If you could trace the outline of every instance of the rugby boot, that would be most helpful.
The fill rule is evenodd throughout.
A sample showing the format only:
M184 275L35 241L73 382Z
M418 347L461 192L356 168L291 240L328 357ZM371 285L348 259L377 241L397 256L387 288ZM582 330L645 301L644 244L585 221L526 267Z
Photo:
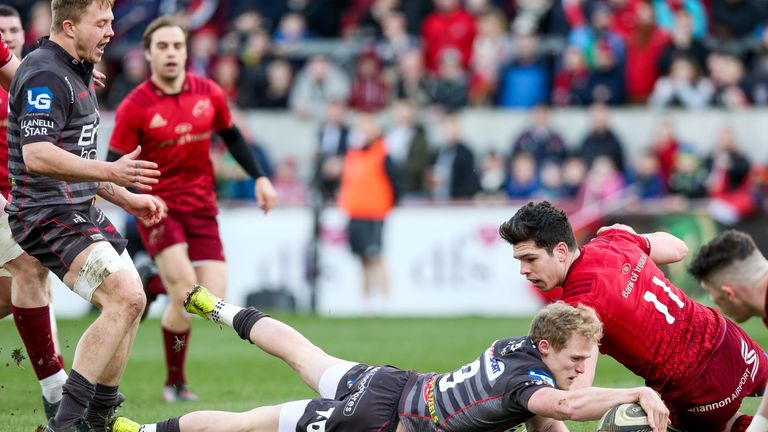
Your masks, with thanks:
M185 308L187 312L198 315L207 320L210 320L209 314L215 311L219 298L217 297L206 288L200 285L195 285L192 291L188 293L184 303Z
M123 417L118 417L108 426L107 431L110 432L141 432L142 426L139 424L127 418Z
M173 384L164 386L163 397L166 402L184 402L197 401L198 397L186 388L186 384L182 382L180 382Z
M76 423L70 426L66 427L56 427L54 424L54 419L50 419L48 424L42 432L96 432L85 420L84 418L80 418Z

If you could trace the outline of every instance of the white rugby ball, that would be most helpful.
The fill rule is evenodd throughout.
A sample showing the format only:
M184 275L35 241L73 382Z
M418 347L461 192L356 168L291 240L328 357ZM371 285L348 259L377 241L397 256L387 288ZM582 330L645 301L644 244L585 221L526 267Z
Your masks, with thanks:
M647 415L640 405L635 403L629 404L622 404L609 409L600 420L598 424L597 432L653 432L648 423Z

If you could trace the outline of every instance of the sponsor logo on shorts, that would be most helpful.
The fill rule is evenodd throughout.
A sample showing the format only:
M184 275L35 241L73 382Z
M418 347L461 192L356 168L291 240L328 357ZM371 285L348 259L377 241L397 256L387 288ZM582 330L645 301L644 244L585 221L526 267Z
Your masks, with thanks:
M486 374L489 381L494 381L502 375L504 371L504 364L498 359L494 355L495 353L492 345L485 353L484 357Z
M747 366L744 371L735 389L729 396L722 400L715 402L690 408L688 412L701 413L712 411L729 405L732 403L740 404L744 385L749 381L754 382L754 378L759 366L759 357L754 349L752 349L746 341L742 337L741 342L741 354Z
M314 422L309 424L306 430L316 432L324 432L325 430L327 420L329 419L335 408L331 408L326 411L316 411L317 416Z
M41 112L50 113L53 98L53 94L49 87L45 86L41 87L36 87L27 89L26 108L27 112L32 113L37 113Z
M357 390L348 397L343 410L343 415L348 417L353 415L358 405L358 403L362 398L367 390L371 380L376 373L382 368L380 367L376 367L364 374L357 384Z
M529 378L531 378L532 382L538 385L546 384L552 387L555 387L555 381L553 377L548 373L544 371L540 370L529 370L528 373Z

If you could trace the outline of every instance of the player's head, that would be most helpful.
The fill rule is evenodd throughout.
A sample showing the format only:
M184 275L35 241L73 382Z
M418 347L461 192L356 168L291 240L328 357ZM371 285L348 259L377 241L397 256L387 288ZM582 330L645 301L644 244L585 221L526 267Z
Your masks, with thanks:
M746 233L734 230L729 230L722 233L703 246L689 266L689 272L698 280L714 302L724 313L737 322L742 322L754 315L761 313L749 307L747 300L756 296L765 298L763 294L768 274L768 262L757 247L753 239ZM758 304L765 304L761 300Z
M500 226L499 233L502 238L514 246L514 257L520 261L520 272L539 289L546 291L559 286L565 278L571 261L571 254L577 249L574 234L565 212L556 208L546 201L536 203L530 202L517 211L515 215Z
M99 62L103 56L105 47L114 35L112 24L114 17L112 11L114 0L53 0L51 4L52 18L51 35L56 37L57 41L66 43L65 48L71 48L80 60L95 64Z
M572 306L562 302L556 302L545 307L534 317L529 332L529 336L537 346L544 362L550 370L555 378L557 387L563 390L567 390L578 375L585 372L585 361L591 356L591 352L602 336L602 324L593 309L583 305Z
M0 34L2 34L4 40L13 53L19 58L21 57L23 44L24 44L24 32L19 12L14 8L8 5L0 5Z
M161 16L152 21L148 26L143 35L143 42L145 53L145 57L149 63L153 78L171 82L183 76L187 59L187 33L182 23L176 18L172 16Z

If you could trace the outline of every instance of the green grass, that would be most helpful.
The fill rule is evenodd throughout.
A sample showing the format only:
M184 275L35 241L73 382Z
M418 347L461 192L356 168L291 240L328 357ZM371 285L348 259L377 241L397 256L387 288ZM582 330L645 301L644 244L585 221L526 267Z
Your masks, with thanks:
M256 406L315 396L287 366L240 339L228 328L223 329L198 319L194 324L188 356L187 372L190 388L200 396L201 402L168 405L162 401L161 390L166 375L158 320L149 320L142 324L121 387L128 400L119 413L146 422L155 421L201 409L244 411ZM331 354L351 360L377 364L384 363L425 371L448 371L474 359L494 339L514 335L525 334L530 319L490 318L399 319L335 319L279 314L279 318L292 325ZM0 431L31 431L44 422L40 400L40 389L27 359L17 367L11 356L13 349L23 347L11 320L0 320ZM643 382L611 359L602 355L595 384L610 387L639 386ZM94 317L58 321L66 361L71 361L73 351L80 334ZM746 328L764 347L768 341L768 333L759 321L754 320ZM571 431L595 431L594 423L570 423ZM758 399L745 401L744 410L751 413L757 408Z

